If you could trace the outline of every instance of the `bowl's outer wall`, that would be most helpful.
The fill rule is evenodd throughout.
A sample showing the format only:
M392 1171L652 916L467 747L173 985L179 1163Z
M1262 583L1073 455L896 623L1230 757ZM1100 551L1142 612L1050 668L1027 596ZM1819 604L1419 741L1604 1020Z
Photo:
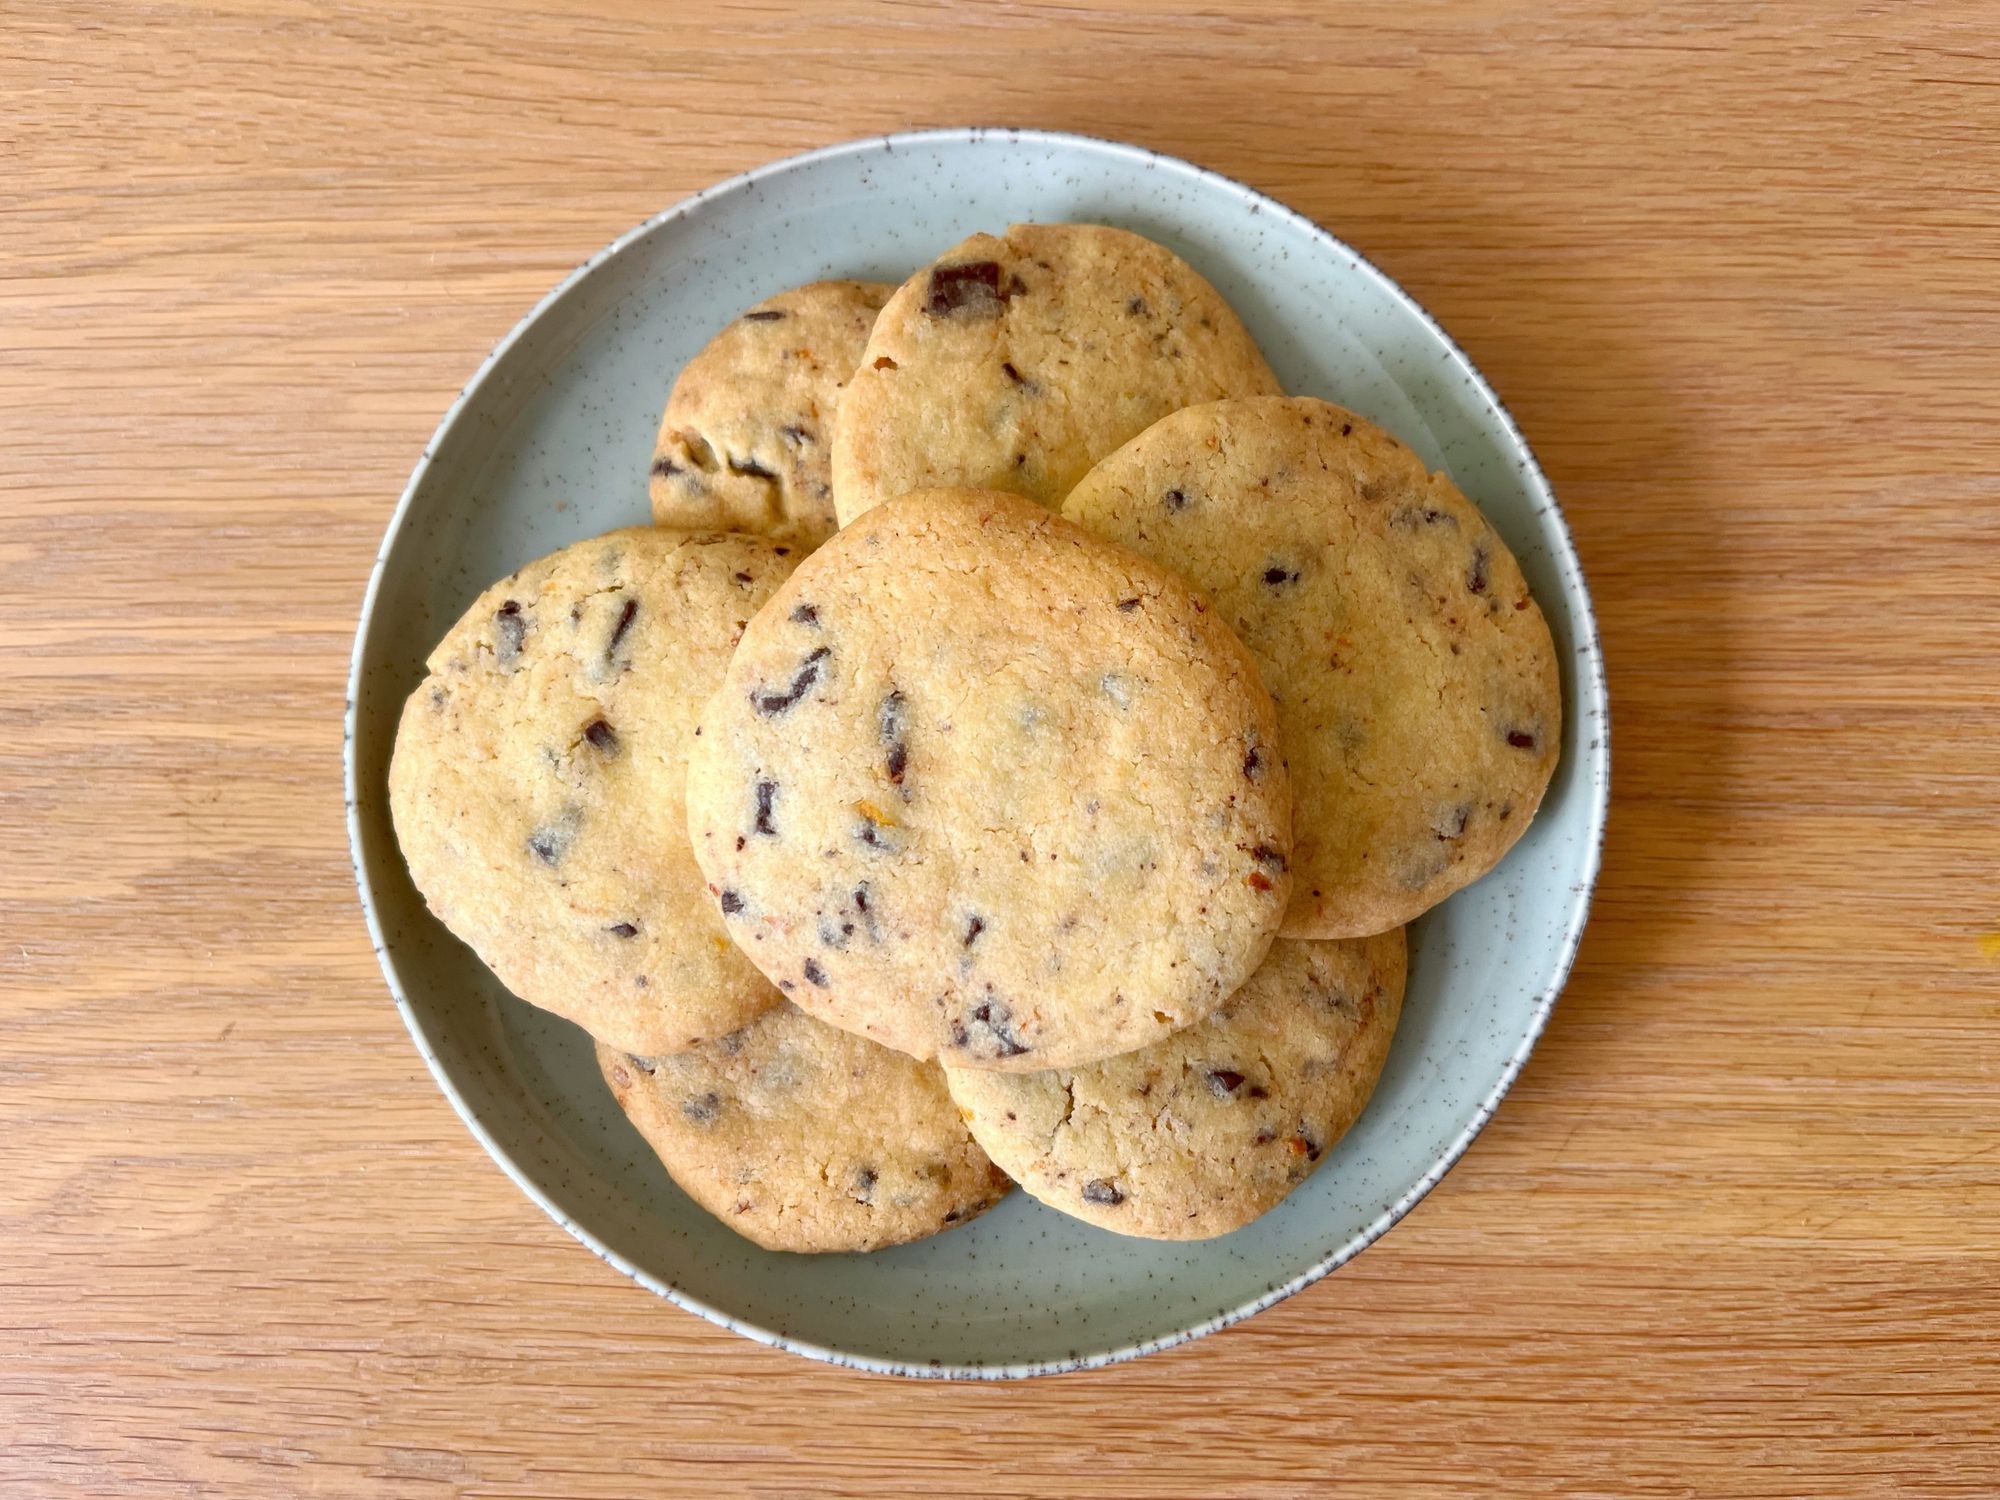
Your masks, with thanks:
M548 298L497 351L444 420L389 527L356 640L347 765L357 874L386 975L439 1083L493 1155L565 1228L640 1281L727 1326L821 1358L918 1374L1020 1374L1092 1364L1176 1342L1256 1310L1339 1264L1407 1211L1470 1142L1533 1045L1573 958L1595 876L1609 783L1604 684L1586 590L1563 523L1523 440L1466 360L1394 284L1316 226L1236 183L1136 148L1070 136L968 129L852 143L772 165L692 198L609 246ZM789 1257L756 1250L681 1196L610 1102L581 1031L517 1002L430 917L404 871L387 814L385 779L398 714L431 645L490 581L567 542L648 518L645 475L660 408L676 369L735 311L782 287L829 275L896 280L965 234L1023 220L1117 223L1165 242L1202 270L1241 313L1289 390L1339 401L1390 427L1478 502L1517 555L1550 621L1564 665L1564 756L1540 816L1500 869L1412 926L1410 985L1399 1035L1371 1108L1305 1187L1260 1222L1218 1241L1183 1246L1122 1239L1083 1226L1016 1194L978 1222L924 1243L870 1256Z

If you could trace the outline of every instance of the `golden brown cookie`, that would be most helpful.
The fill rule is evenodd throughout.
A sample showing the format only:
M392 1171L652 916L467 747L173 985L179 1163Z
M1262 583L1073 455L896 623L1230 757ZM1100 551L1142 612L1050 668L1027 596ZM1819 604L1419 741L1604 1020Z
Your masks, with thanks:
M949 1067L946 1078L977 1140L1031 1195L1065 1213L1123 1234L1168 1239L1204 1239L1239 1228L1275 1206L1308 1176L1358 1118L1380 1075L1399 1016L1405 981L1405 934L1399 929L1369 938L1336 942L1280 940L1248 983L1204 1021L1141 1050L1083 1067L1028 1074L1001 1074Z
M1012 1185L969 1137L937 1068L813 1020L791 1005L779 1005L740 1030L675 1056L638 1058L599 1046L599 1064L619 1104L683 1190L730 1228L767 1248L800 1252L865 1251L919 1239L976 1216L1004 1196Z
M604 1042L641 1054L666 1053L735 1029L779 998L728 938L687 845L682 798L688 741L699 707L718 682L742 627L793 567L794 549L762 539L639 528L573 545L520 570L484 593L429 656L429 674L404 708L389 777L391 813L413 879L435 914L521 998L578 1022Z
M1063 506L1068 519L1181 571L1211 599L1249 647L1276 702L1295 795L1294 892L1283 930L1287 936L1353 937L1401 925L1494 867L1532 820L1557 762L1562 709L1552 637L1512 555L1475 506L1394 437L1348 410L1309 398L1262 398L1191 408L1160 421L1087 474Z
M1256 968L1283 914L1291 808L1270 702L1243 647L1174 573L1089 535L1016 495L926 490L873 509L809 557L752 622L721 686L704 711L689 766L688 813L695 854L737 941L788 996L817 1017L920 1057L1018 1071L1085 1061L1144 1045L1211 1012Z
M1128 231L1085 224L1028 224L1012 226L1003 238L975 234L907 281L885 305L841 403L835 431L832 483L841 524L895 495L927 486L967 486L1022 494L1054 509L1088 467L1161 417L1190 403L1278 392L1277 381L1236 314L1207 281L1167 248Z
M893 288L877 283L838 280L817 282L780 293L738 316L689 361L675 382L665 410L651 469L650 489L654 520L659 525L776 535L813 547L836 528L830 473L833 420L839 394L859 361L869 330Z

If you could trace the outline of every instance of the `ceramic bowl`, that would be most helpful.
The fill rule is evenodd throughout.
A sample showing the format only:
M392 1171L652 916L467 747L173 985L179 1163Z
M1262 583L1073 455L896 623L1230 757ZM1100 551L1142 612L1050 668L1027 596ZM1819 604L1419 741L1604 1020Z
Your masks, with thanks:
M834 1363L919 1376L1006 1377L1094 1366L1169 1346L1243 1319L1328 1274L1386 1231L1446 1173L1497 1106L1547 1021L1577 948L1597 867L1609 782L1605 691L1588 594L1564 522L1521 433L1468 360L1414 301L1349 247L1297 213L1225 177L1124 144L1027 130L953 129L850 142L768 165L691 197L616 240L566 279L500 344L443 418L390 521L363 606L353 660L346 750L350 827L360 893L386 977L419 1051L471 1131L519 1186L594 1253L668 1300L754 1339ZM1565 729L1561 763L1538 819L1499 868L1412 926L1409 988L1399 1033L1371 1106L1308 1182L1256 1224L1210 1243L1172 1244L1121 1238L1084 1226L1017 1193L976 1222L921 1243L867 1256L768 1253L739 1238L685 1199L612 1104L581 1030L516 1001L428 913L399 856L387 809L385 775L399 710L432 644L487 583L561 545L649 517L645 476L664 395L680 365L735 311L784 287L829 275L896 281L966 234L1019 221L1095 221L1128 227L1170 245L1206 275L1240 312L1289 391L1330 398L1376 419L1450 474L1512 546L1548 618L1563 662Z

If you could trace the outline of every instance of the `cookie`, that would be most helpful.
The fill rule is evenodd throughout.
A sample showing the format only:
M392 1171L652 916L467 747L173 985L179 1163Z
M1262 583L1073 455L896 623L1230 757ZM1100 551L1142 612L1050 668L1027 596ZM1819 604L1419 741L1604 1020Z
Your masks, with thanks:
M650 490L654 521L662 526L721 529L788 537L810 548L836 528L830 478L832 429L837 397L858 362L877 313L894 289L886 284L839 280L816 282L781 293L740 315L686 364L669 395L651 467Z
M1149 1047L1089 1066L1013 1076L948 1067L948 1084L977 1141L1028 1193L1064 1213L1124 1234L1164 1239L1205 1239L1240 1228L1280 1202L1322 1162L1367 1104L1388 1052L1401 1008L1407 962L1401 929L1368 938L1335 942L1280 939L1250 981L1208 1019Z
M899 288L879 316L840 406L834 434L833 485L841 524L897 494L927 486L969 486L1023 494L1053 509L1091 465L1163 416L1191 403L1278 392L1278 383L1236 314L1199 274L1163 246L1123 230L1084 224L1028 224L967 239Z
M1294 891L1285 936L1360 936L1401 925L1493 868L1530 823L1556 765L1562 716L1558 668L1550 633L1512 555L1474 505L1394 437L1351 412L1318 400L1277 398L1215 403L1169 416L1103 462L1068 496L1063 514L1091 530L1180 570L1213 601L1251 650L1276 701L1295 797Z
M688 818L695 854L737 941L786 994L815 1016L919 1057L1021 1071L1089 1060L1144 1045L1209 1013L1255 969L1280 921L1289 889L1290 801L1272 706L1243 647L1173 572L1094 538L1020 496L950 490L917 492L875 508L808 558L751 623L721 687L704 710L689 765Z
M719 680L739 632L792 568L795 549L756 538L632 529L576 544L522 569L483 594L429 656L429 674L404 707L389 778L391 812L412 877L437 916L519 997L581 1024L604 1042L641 1054L670 1053L735 1029L779 998L729 939L686 844L683 805L686 749L697 711Z
M917 1240L976 1216L1004 1196L1012 1185L972 1140L949 1096L939 1069L813 1020L793 1006L781 1005L734 1032L676 1056L637 1058L600 1045L599 1064L621 1107L682 1189L725 1225L768 1249L802 1252L861 1251Z

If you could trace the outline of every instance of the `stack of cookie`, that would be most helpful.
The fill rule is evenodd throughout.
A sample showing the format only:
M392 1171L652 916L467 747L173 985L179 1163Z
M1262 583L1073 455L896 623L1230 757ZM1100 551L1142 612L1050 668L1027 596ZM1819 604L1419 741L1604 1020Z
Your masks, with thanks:
M403 715L390 780L392 812L413 877L437 915L517 994L587 1028L618 1102L691 1198L760 1245L798 1251L873 1249L972 1218L1017 1183L1057 1210L1124 1234L1195 1239L1232 1231L1277 1204L1325 1158L1368 1101L1403 998L1406 922L1493 867L1533 817L1556 763L1560 704L1552 639L1511 555L1474 506L1391 435L1336 405L1285 395L1238 318L1206 280L1162 246L1109 227L1030 224L965 241L897 287L825 281L784 293L740 315L679 374L651 465L654 527L614 532L536 562L488 590L437 648Z

